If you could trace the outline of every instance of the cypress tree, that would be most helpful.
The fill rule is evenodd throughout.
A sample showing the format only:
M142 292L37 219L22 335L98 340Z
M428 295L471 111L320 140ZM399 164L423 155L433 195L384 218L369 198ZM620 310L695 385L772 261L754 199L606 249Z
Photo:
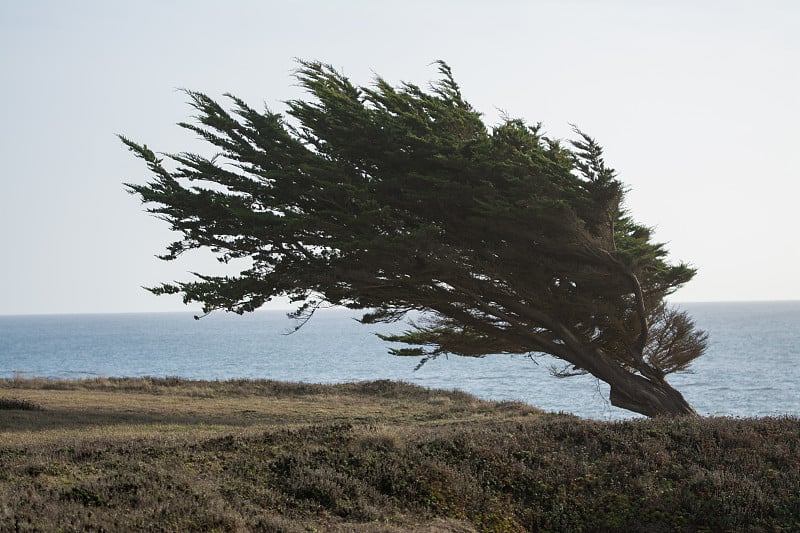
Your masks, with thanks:
M406 333L383 337L408 347L391 349L393 354L419 357L421 363L444 354L479 357L495 354L550 354L566 363L559 376L589 373L610 385L611 404L650 416L695 414L693 409L665 379L668 374L686 369L705 350L707 338L686 313L669 308L664 299L693 277L696 271L685 263L670 264L664 245L653 241L650 229L635 222L623 206L626 188L604 161L600 145L576 128L574 141L564 142L545 136L540 125L509 118L490 128L465 99L445 62L438 63L440 78L425 90L408 82L395 87L378 77L370 87L357 86L325 63L301 61L295 76L311 98L288 101L286 115L257 111L230 94L230 111L200 92L186 91L197 114L197 122L179 124L214 146L214 157L190 153L161 154L121 136L123 143L147 163L153 180L125 186L181 235L161 257L170 261L189 249L208 248L222 261L247 258L249 266L233 277L196 274L196 279L150 288L156 294L181 294L185 302L201 302L206 313L219 309L240 313L256 310L276 296L287 296L298 305L293 317L306 320L323 303L364 310L362 323L397 321L413 310L423 315Z

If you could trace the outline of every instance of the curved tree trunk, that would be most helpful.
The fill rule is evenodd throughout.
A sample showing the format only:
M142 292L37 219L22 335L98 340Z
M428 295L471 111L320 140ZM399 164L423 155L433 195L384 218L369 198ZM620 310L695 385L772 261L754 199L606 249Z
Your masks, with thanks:
M642 363L647 375L636 374L620 365L619 361L598 350L592 350L583 345L567 328L561 326L559 330L566 343L556 349L550 346L552 354L588 372L610 386L610 401L612 405L650 417L661 416L697 416L696 412L677 390L671 387L661 375L655 371L647 372L648 366Z
M659 416L697 416L696 412L684 398L680 392L670 386L665 380L655 381L629 372L623 368L617 367L610 375L601 378L610 385L610 401L612 405L639 413L650 417Z
M631 281L636 302L636 308L640 323L640 332L633 350L640 364L639 368L643 375L634 374L616 365L607 363L603 373L607 375L607 379L601 378L610 385L610 401L612 405L639 413L650 417L659 416L697 416L696 412L680 393L666 382L661 372L653 372L641 357L648 339L649 328L648 317L641 285L639 279L633 271L625 269Z

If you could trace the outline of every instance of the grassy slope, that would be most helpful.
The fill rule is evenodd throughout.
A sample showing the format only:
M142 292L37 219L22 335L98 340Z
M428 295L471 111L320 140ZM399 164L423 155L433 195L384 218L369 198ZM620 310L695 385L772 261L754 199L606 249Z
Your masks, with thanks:
M635 530L800 530L800 419L749 419L643 420L620 423L586 421L564 415L546 414L520 404L483 402L461 392L431 391L406 384L383 382L327 386L254 381L223 382L135 379L105 379L73 382L17 380L0 381L0 531L29 530L307 531L311 530L416 531Z

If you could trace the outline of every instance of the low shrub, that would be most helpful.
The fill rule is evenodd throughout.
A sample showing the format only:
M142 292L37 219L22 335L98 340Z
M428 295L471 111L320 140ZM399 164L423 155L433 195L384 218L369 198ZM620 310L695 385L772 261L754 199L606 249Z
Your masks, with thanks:
M42 410L41 406L28 400L13 398L0 398L0 410L30 410L28 411Z
M610 422L583 420L569 415L531 413L522 406L472 401L479 418L457 422L446 412L440 419L408 420L394 426L332 416L329 423L274 425L256 432L228 431L215 434L188 434L180 439L114 437L113 429L103 437L70 442L7 444L0 437L0 530L227 531L260 530L303 531L499 531L800 531L800 419L791 417L750 419L710 418L657 419ZM369 402L390 397L409 402L404 390L422 404L449 393L379 383L341 386Z

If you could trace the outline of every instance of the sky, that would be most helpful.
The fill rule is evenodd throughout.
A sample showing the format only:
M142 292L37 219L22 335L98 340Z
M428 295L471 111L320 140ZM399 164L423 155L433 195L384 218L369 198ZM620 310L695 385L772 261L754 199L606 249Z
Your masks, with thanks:
M292 76L296 57L330 63L359 85L369 85L378 74L392 83L407 81L423 86L437 77L436 59L449 63L465 97L492 126L505 114L542 124L549 137L572 138L571 123L592 135L605 149L606 161L629 188L626 205L636 220L655 228L656 240L667 243L673 260L687 261L698 269L698 276L672 297L677 302L800 299L799 170L796 153L800 134L800 3L793 0L713 1L665 0L443 1L241 1L167 0L117 1L5 0L0 9L0 314L175 311L185 309L178 296L157 297L141 288L165 281L190 279L192 271L213 272L219 267L206 255L196 253L175 263L156 259L173 237L164 223L146 214L137 198L126 193L123 182L143 183L149 179L146 169L115 137L119 133L161 152L212 152L177 123L193 116L181 88L198 90L216 98L232 92L254 107L282 111L286 100L304 96Z

